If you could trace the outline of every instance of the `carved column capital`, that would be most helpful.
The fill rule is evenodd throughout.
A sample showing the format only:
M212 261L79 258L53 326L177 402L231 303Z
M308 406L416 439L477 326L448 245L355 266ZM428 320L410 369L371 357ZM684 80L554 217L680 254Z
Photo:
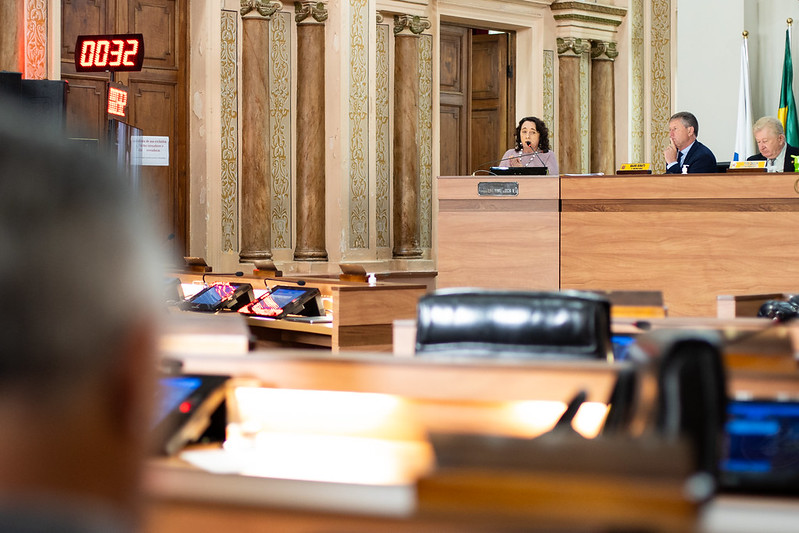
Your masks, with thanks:
M301 2L298 1L294 3L295 7L295 22L299 24L304 22L311 23L311 21L305 21L310 16L318 23L324 23L328 17L328 12L324 2L303 1Z
M431 23L427 17L422 17L415 15L402 14L404 15L394 15L394 34L397 35L402 33L407 30L414 35L420 35L425 30L431 28Z
M610 41L592 41L592 45L590 53L592 60L606 60L613 61L618 57L619 53L616 47L617 43Z
M376 23L378 24L382 24L384 21L384 16L381 12L377 12L376 15Z
M257 18L255 14L250 12L256 11L258 15L269 21L273 15L282 9L282 3L259 0L241 0L240 5L240 13L243 19L246 15L249 18Z
M557 37L557 52L559 56L569 55L580 56L584 53L590 50L591 45L590 41L579 38L565 38Z

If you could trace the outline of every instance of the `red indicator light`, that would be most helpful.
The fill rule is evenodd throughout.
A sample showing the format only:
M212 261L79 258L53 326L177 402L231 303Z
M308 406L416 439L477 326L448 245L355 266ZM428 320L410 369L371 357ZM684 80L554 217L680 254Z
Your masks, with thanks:
M77 72L126 71L136 71L141 70L144 56L144 46L142 34L122 34L118 35L88 35L78 36L75 48L75 67Z
M192 408L191 402L185 401L179 405L179 411L184 414L186 414L190 412Z
M109 114L121 117L125 117L128 98L128 92L113 86L109 86L108 93L108 101L107 112Z

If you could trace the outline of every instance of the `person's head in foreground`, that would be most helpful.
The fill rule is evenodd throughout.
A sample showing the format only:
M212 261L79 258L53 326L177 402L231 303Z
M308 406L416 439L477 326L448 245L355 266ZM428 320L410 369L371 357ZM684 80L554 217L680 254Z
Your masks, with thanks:
M159 276L149 238L124 178L107 162L57 136L58 128L44 124L30 125L28 119L0 100L0 368L0 531L117 531L135 528L141 464L147 443L149 410L153 393L154 345Z

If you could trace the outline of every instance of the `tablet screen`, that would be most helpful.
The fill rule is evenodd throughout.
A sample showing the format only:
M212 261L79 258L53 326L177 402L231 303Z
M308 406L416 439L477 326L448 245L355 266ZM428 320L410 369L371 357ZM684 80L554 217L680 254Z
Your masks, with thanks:
M180 405L195 391L199 388L202 383L201 378L194 376L170 376L159 379L158 396L155 415L153 423L154 427L162 421L171 413L176 410L180 412ZM188 410L184 407L183 411Z

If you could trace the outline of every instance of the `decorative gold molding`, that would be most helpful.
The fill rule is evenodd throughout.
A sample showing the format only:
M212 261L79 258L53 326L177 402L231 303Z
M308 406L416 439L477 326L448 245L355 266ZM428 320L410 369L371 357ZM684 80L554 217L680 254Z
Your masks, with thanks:
M318 23L324 23L328 17L328 12L324 2L319 2L306 1L302 2L295 2L295 22L298 24L303 23L310 16Z
M543 77L542 81L543 97L543 118L545 123L549 129L550 146L557 146L556 137L557 133L556 129L554 109L555 105L555 86L554 81L555 63L553 50L543 50Z
M259 15L269 21L273 15L282 9L282 2L273 2L258 0L241 0L240 5L241 5L240 12L241 16L244 17L254 11L256 11ZM252 18L252 14L251 16L247 18Z
M238 250L238 120L238 103L237 66L238 62L237 47L237 20L236 12L223 10L221 15L220 92L221 111L220 115L221 131L221 231L221 246L223 252Z
M613 61L618 57L619 53L616 48L617 42L597 41L592 41L592 46L590 51L591 59L600 61L605 60Z
M565 20L572 21L576 21L588 23L613 26L615 27L620 26L622 20L612 20L588 15L576 14L565 14L563 15L553 15L553 19L557 21Z
M644 7L642 2L633 2L630 13L630 56L631 72L630 81L631 85L630 102L630 153L627 161L635 163L644 163L650 160L646 157L645 138L645 91L644 87L645 79L645 67L644 56L645 52L644 39Z
M586 53L581 54L579 62L579 84L580 98L579 102L580 108L580 138L581 164L581 173L588 173L590 170L590 144L591 140L590 119L590 61L589 54L586 50Z
M432 35L423 34L419 42L419 105L417 139L419 154L420 191L419 200L420 242L421 248L432 248L432 208L433 204L432 167L432 109L433 105L432 94L432 62L433 56Z
M551 11L574 10L579 10L594 13L624 17L626 13L627 9L590 2L569 0L567 1L558 1L553 3L550 7Z
M375 230L377 247L390 247L390 222L391 154L390 117L389 97L390 93L390 30L388 24L377 24L376 52L375 127L375 151L376 167L375 190Z
M563 38L559 37L556 39L557 45L557 52L559 56L566 55L582 56L582 54L588 52L591 47L590 41L578 38Z
M431 28L431 23L427 17L422 17L415 15L403 14L394 16L394 34L397 35L407 31L414 35L419 35L426 30Z
M569 38L577 38L606 41L612 41L627 12L627 9L593 2L571 0L554 2L550 7L556 27L556 37Z
M46 0L26 0L24 10L24 44L25 48L24 53L24 79L47 79L47 32L48 12Z
M292 249L291 208L292 204L291 185L292 134L291 127L291 12L280 12L270 20L269 47L270 121L269 119L271 170L271 249Z
M349 120L350 154L349 185L349 247L353 249L369 248L370 241L369 184L369 78L368 61L369 51L368 0L350 0L350 58L349 81Z
M672 98L671 89L671 0L651 0L651 59L650 63L651 87L650 158L660 173L665 170L662 153L668 143L668 120L671 115Z

